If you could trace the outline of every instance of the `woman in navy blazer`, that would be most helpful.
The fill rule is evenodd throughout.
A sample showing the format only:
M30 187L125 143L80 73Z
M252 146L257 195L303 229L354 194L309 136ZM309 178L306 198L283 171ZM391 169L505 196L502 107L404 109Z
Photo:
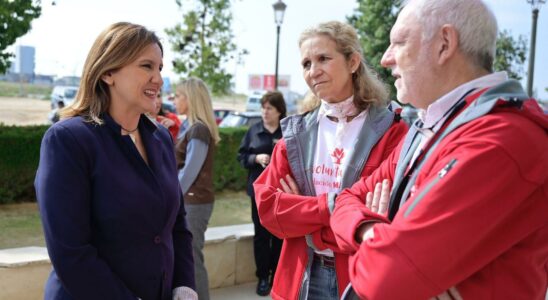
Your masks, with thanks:
M172 140L166 129L151 122L143 113L153 109L156 96L163 84L161 76L163 49L156 35L142 26L128 23L115 23L100 34L91 48L85 63L80 88L75 102L60 113L63 120L50 127L43 138L35 186L48 250L53 268L46 284L44 299L196 299L191 241L192 237L186 225L182 194L178 180Z

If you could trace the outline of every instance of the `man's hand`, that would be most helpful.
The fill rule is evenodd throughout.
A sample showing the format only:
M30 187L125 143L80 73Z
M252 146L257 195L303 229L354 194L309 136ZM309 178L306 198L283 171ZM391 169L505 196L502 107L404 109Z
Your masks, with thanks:
M390 200L390 180L386 179L381 183L380 182L375 185L375 189L373 193L369 191L366 196L366 207L373 212L379 214L384 215L387 213L389 200Z
M283 189L279 189L280 191L291 194L300 195L300 192L296 183L294 179L288 174L285 177L285 181L284 178L280 178L280 183Z
M386 215L388 209L388 205L390 198L390 181L386 179L381 183L376 183L374 193L368 192L366 196L366 207L372 212L382 215ZM360 226L356 229L355 239L359 244L364 240L369 239L374 237L373 227L375 223L371 222L360 224Z

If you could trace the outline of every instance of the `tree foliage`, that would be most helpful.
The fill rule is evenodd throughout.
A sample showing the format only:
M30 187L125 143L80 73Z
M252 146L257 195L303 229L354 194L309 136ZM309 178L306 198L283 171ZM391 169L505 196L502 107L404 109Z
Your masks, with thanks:
M10 65L9 59L14 55L4 50L15 42L17 38L27 33L31 28L31 21L40 16L41 10L40 1L26 0L0 0L0 74L4 74Z
M497 42L496 55L494 65L494 69L498 71L506 71L509 77L520 81L524 72L524 63L526 58L527 46L527 40L523 35L519 35L517 39L514 39L508 30L504 30L498 33Z
M382 56L390 43L390 31L395 21L401 4L401 0L358 0L358 7L354 10L353 15L347 17L347 22L356 29L360 38L364 53L364 58L368 63L390 87L391 91L391 95L395 95L394 79L391 75L390 70L382 67L380 63Z
M192 7L184 13L182 22L166 30L173 50L177 53L173 63L175 72L185 77L192 76L201 78L208 84L214 94L227 94L230 90L232 75L225 70L223 65L230 60L248 53L244 50L236 54L237 48L233 42L233 36L231 26L232 14L230 8L230 0L175 0L180 8Z

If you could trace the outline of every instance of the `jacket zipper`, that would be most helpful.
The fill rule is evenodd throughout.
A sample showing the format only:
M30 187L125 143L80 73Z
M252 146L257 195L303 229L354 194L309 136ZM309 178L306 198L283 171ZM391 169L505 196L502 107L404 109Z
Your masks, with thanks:
M442 179L446 176L446 175L453 167L457 162L457 159L452 159L447 165L438 172L438 176L428 183L428 184L420 194L414 199L413 203L409 206L404 214L404 217L407 217L418 204L431 189Z

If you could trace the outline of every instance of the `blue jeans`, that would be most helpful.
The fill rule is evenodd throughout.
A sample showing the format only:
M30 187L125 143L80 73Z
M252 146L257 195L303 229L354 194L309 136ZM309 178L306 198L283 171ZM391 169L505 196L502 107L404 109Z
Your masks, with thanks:
M338 294L338 290L336 274L335 269L332 267L322 266L321 262L315 259L314 259L311 270L308 295L308 300L335 300L339 299Z

